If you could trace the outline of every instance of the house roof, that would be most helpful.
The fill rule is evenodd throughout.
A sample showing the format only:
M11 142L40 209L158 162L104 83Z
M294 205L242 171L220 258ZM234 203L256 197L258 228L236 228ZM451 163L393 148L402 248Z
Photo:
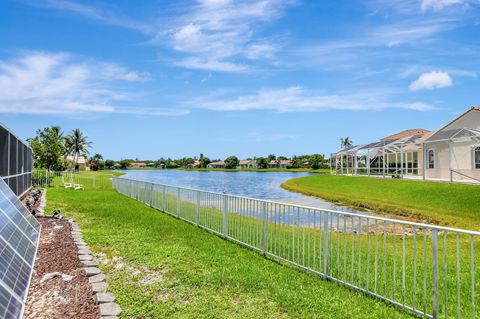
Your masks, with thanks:
M130 162L129 165L136 165L141 166L145 165L146 167L146 163L142 162Z
M427 141L431 142L436 141L441 141L455 138L466 137L480 137L480 131L474 129L466 128L459 128L457 129L445 130L437 131L436 133L426 140Z
M480 111L480 106L474 106L472 107L456 118L451 121L447 124L438 130L439 131L440 131L446 128L452 124L465 116L469 113L473 111Z
M224 165L225 164L224 161L218 161L214 162L212 162L208 165Z
M271 164L288 164L292 162L291 160L272 160L268 163Z
M423 135L428 133L431 131L423 129L416 128L414 129L408 129L389 136L382 139L382 141L393 141L402 138L406 137L410 137L419 135Z
M254 160L241 160L240 159L239 164L249 164L253 162L256 163L256 161Z
M343 153L354 152L359 150L363 150L371 148L375 148L384 147L389 145L393 145L397 142L403 144L410 144L414 143L419 139L425 136L429 136L432 132L428 130L415 128L416 129L408 129L389 136L384 138L379 141L367 144L356 145L344 148L336 153Z
M87 162L85 157L83 156L79 156L77 159L77 164L86 164L86 162ZM74 157L70 155L69 155L64 159L67 161L73 162L74 161Z

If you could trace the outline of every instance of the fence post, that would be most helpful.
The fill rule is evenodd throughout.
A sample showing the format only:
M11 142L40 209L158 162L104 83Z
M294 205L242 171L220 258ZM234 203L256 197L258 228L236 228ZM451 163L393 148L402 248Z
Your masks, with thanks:
M200 223L200 193L197 189L196 194L196 225L198 226Z
M432 289L432 319L438 319L438 312L439 308L438 301L438 230L434 229L432 231Z
M266 254L267 246L267 221L266 206L266 202L262 202L261 214L262 218L261 237L262 252L264 256Z
M324 253L324 273L325 277L328 277L328 273L329 267L328 263L329 255L329 248L328 237L329 239L328 232L328 218L329 220L328 212L326 212L323 214L324 218L324 248L323 246Z
M96 188L96 177L94 173L93 176L93 188Z
M153 199L154 195L153 197L154 191L154 184L152 183L151 182L150 198L150 206L153 207L154 207L153 204Z
M228 208L227 199L227 195L223 194L223 234L223 235L226 240L228 237Z
M163 191L162 189L163 196L162 194L163 198L163 211L166 212L166 187L167 186L163 185Z
M180 218L180 188L177 188L177 217Z

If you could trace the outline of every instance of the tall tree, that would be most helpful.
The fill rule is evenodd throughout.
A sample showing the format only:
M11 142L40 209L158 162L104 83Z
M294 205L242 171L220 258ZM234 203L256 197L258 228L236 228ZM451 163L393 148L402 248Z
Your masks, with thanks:
M105 159L105 166L107 169L111 169L115 166L115 162L112 160L107 159L106 161Z
M202 156L202 158L201 156L199 160L200 164L201 169L202 168L206 168L209 163L210 165L211 161L208 157Z
M343 137L345 138L341 138L340 141L341 145L341 149L348 148L346 147L350 147L354 144L353 143L350 139L349 137Z
M89 159L90 169L94 170L98 170L98 169L102 170L105 168L105 164L103 160L103 156L101 154L97 153L96 153Z
M224 160L225 164L225 168L229 169L233 169L237 167L239 163L239 161L237 157L235 156L230 156Z
M324 164L325 160L324 156L320 154L313 154L309 156L309 161L312 169L319 169Z
M257 158L256 159L256 163L258 168L260 169L264 169L268 168L268 164L269 162L267 158L263 157L259 157Z
M103 160L103 156L101 154L97 153L95 154L91 157L90 162L93 162L98 164Z
M60 126L45 127L43 130L37 130L36 137L28 139L28 142L33 151L35 162L35 167L50 170L55 170L59 171L64 169L64 164L61 157L65 152L65 141Z
M73 156L72 169L75 169L80 156L85 156L89 153L89 149L92 144L88 139L88 138L81 130L77 128L71 132L66 138L66 154Z

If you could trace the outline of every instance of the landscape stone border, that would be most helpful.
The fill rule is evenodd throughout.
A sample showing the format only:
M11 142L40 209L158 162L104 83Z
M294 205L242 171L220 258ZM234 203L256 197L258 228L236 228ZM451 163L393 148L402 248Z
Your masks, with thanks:
M38 206L36 215L34 216L43 217L44 215L44 213L47 201L46 198L46 194L47 190L46 189L42 189L42 194L41 194L39 206Z
M100 315L101 319L117 319L121 312L121 309L119 305L115 303L115 296L107 291L108 286L106 282L106 278L104 274L103 275L98 267L98 262L93 259L89 247L83 239L79 224L69 219L72 229L72 234L74 241L77 246L79 259L83 265L93 292L96 296L96 300L99 307Z

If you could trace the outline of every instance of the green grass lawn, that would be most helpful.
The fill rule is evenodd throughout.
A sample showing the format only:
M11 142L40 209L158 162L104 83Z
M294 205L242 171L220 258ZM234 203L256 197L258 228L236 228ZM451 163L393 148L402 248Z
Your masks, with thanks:
M73 217L81 224L85 239L95 253L99 253L104 262L101 267L107 276L110 290L116 294L118 303L122 306L124 318L140 317L151 318L329 318L406 318L410 315L384 303L334 283L322 279L317 276L265 258L255 252L224 240L188 223L174 218L120 194L110 188L87 189L83 192L54 188L47 190L48 201L47 212L59 208L66 217Z
M480 230L480 186L473 185L401 180L361 177L357 177L326 175L317 175L292 179L284 183L282 187L292 191L319 197L324 199L359 208L368 209L377 212L418 221L428 222L473 230Z
M126 173L110 170L102 170L94 171L90 170L88 170L83 171L76 171L75 174L90 175L106 175L121 176L125 174Z
M360 229L360 221L358 217L331 221L333 230L329 234L329 249L328 275L365 289L375 292L379 295L413 307L423 312L432 313L431 295L432 287L432 242L431 233L420 227L415 229L416 237L411 227L406 226L406 236L401 235L402 226L397 224L395 237L391 223L385 224L372 221L367 225L364 218ZM471 238L467 235L460 235L457 247L455 234L440 232L439 253L439 299L439 311L442 317L456 316L459 302L462 315L468 317L472 314L471 299ZM316 225L311 223L309 227L299 225L294 218L300 214L313 214L312 210L300 210L289 216L289 226L271 221L266 224L266 252L281 259L292 261L315 272L324 273L324 244L325 234L319 226L319 215L325 212L316 212ZM130 196L193 223L197 220L196 200L191 191L181 192L181 201L177 203L177 192L175 188L167 187L164 194L162 186L150 187L141 182L127 183ZM261 208L257 205L251 205L247 213L237 214L235 208L244 206L241 201L230 198L228 214L228 237L261 250L261 232L262 224L259 214ZM199 199L204 201L198 213L200 225L221 234L223 233L223 212L221 208L223 200L214 195L206 194ZM476 311L480 317L480 287L476 287ZM475 278L480 278L480 267L474 266ZM267 214L273 210L279 212L278 208L266 205ZM476 265L480 265L480 253L474 256ZM474 240L475 252L480 248L480 241ZM346 229L357 229L355 233L341 230ZM383 233L382 228L388 231Z

